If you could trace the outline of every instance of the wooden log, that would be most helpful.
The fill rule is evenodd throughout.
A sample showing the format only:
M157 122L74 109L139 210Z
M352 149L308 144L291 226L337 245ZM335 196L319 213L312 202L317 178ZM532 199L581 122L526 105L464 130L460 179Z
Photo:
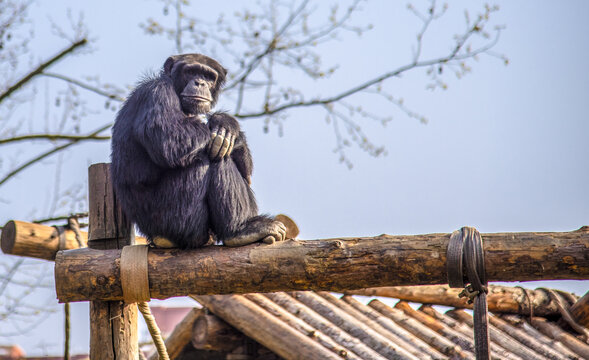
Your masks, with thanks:
M560 342L551 338L539 331L531 325L526 320L519 316L508 314L503 314L499 317L504 320L513 326L521 330L531 337L538 341L543 345L549 347L563 356L567 359L579 359L579 356L573 352Z
M191 296L193 298L249 337L268 348L285 359L323 359L340 360L339 356L333 353L305 335L286 325L279 319L268 313L251 301L240 295L230 295L224 296L213 295L209 296Z
M50 260L54 260L57 252L60 250L66 250L77 249L80 247L75 237L75 233L71 230L65 228L65 245L63 249L59 249L59 237L56 227L15 220L11 220L4 225L0 237L0 245L3 253L13 255L29 257ZM88 233L84 231L80 231L83 248L87 246L88 238ZM136 243L145 244L147 240L143 237L136 237Z
M366 306L354 299L346 299L349 301L344 301L327 292L318 292L317 294L329 302L352 316L365 325L366 325L394 343L400 346L418 358L445 359L448 358L420 340L420 339L413 336L399 326L391 325L392 321L384 316L380 316L376 318L371 318L358 308ZM377 319L389 320L389 322L383 321L379 322ZM351 306L353 302L355 306Z
M401 310L406 314L418 320L426 325L451 339L462 346L469 349L469 351L475 352L474 347L473 330L465 324L448 317L447 315L443 315L443 319L433 317L423 312L413 309L407 302L399 301L394 307ZM518 356L509 352L496 343L492 341L489 345L491 354L491 359L498 360L523 360Z
M193 250L163 249L150 249L148 260L150 290L152 298L164 298L194 294L219 294L300 290L313 290L340 291L371 287L402 285L439 284L446 282L446 250L450 234L430 234L431 235L395 236L384 235L371 238L355 238L299 241L289 240L271 245L255 244L238 248L211 246ZM589 230L559 233L507 233L483 235L488 281L518 281L560 279L589 279L589 259L586 255L589 244ZM60 301L81 301L93 299L114 300L123 299L119 276L120 250L109 250L99 254L87 248L58 253L56 260L56 290Z
M340 328L359 339L374 350L388 359L416 359L418 358L398 344L392 342L387 338L383 336L366 324L357 319L343 310L330 304L329 302L313 292L297 292L292 294L293 297L303 303Z
M506 321L497 316L489 316L489 323L498 329L515 339L529 348L537 352L541 355L547 358L557 360L565 360L568 358L551 347L544 344L521 329L513 326Z
M530 304L534 315L544 316L555 315L560 315L557 305L545 291L539 290L524 289L517 287L512 287L493 285L489 285L489 292L487 298L489 311L500 313L509 313L525 315L530 315ZM407 286L372 288L347 291L344 293L356 295L390 297L406 301L426 304L443 305L458 308L465 308L472 309L473 305L468 303L468 298L458 296L463 289L453 288L449 288L448 285L424 285L422 286Z
M340 345L350 350L365 360L385 360L386 358L382 356L362 342L336 326L320 315L302 304L283 292L269 293L264 295L293 315L317 329L322 333L328 336Z
M129 304L120 301L92 301L90 305L90 358L94 360L123 359L138 359L137 305L133 303ZM135 243L131 224L122 215L113 193L108 164L94 164L89 169L89 209L89 246L93 248L106 249L110 248L119 249L126 245ZM73 277L62 279L68 281L76 281ZM59 251L57 257L66 252L67 251ZM102 253L100 250L88 249L95 252Z
M538 360L544 359L543 356L531 349L523 345L498 329L490 322L489 325L489 334L491 340L512 353L519 356L523 359ZM452 310L447 313L449 316L466 324L472 328L474 327L474 322L473 317L462 310Z
M441 354L454 358L467 358L456 351L456 346L449 348L442 348L437 351L436 347L423 340L397 324L391 319L381 314L373 308L363 304L351 296L345 296L341 299L355 310L354 314L359 313L373 322L375 322L389 332L394 334L421 351L424 354L428 354L434 359L438 359L447 358ZM344 310L348 311L351 309L347 308ZM322 296L327 293L321 293Z
M80 247L78 242L75 237L75 233L71 230L65 229L65 237L62 244L63 248L60 248L60 238L58 231L55 227L13 220L6 223L2 229L0 240L1 249L3 253L20 256L24 256L48 260L54 260L57 251L62 250L76 249ZM88 236L86 232L81 232L83 246L85 246Z
M461 359L474 359L474 355L472 352L474 348L474 344L472 340L457 332L432 319L423 318L418 320L405 314L402 310L388 307L377 299L370 301L369 306L401 326L439 351L449 356Z
M283 321L289 326L295 329L305 335L315 340L329 350L347 360L361 360L361 358L351 351L339 345L333 340L304 321L287 311L283 308L266 297L260 294L251 293L243 296L252 301L265 310Z
M533 318L532 324L534 327L544 334L555 340L559 341L565 345L565 346L583 359L589 359L589 345L579 340L570 334L566 332L556 325L550 322L543 318Z
M213 314L202 311L193 323L191 340L193 345L196 349L207 350L211 350L228 353L245 343L246 337L240 332L219 317Z
M579 324L585 327L589 328L589 292L588 292L573 304L570 309L570 312L574 320Z

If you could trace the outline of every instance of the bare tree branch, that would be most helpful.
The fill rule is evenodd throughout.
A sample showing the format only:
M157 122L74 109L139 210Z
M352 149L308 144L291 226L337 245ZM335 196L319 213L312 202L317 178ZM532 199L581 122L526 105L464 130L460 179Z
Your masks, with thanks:
M353 95L391 78L397 77L410 70L440 64L446 64L475 57L480 54L485 53L496 45L500 37L501 29L497 29L495 38L485 45L473 50L469 50L461 54L460 52L464 47L468 39L473 35L482 31L482 23L488 19L488 13L494 9L486 8L486 15L481 15L473 25L461 36L457 40L455 46L448 55L423 61L419 61L419 56L421 52L422 40L424 34L432 20L439 18L445 10L441 13L435 13L435 1L433 1L429 17L424 17L418 13L424 24L417 36L418 49L415 54L412 62L389 72L380 75L374 78L331 97L306 101L300 101L284 104L272 109L265 107L262 111L249 113L242 113L236 112L234 115L239 118L245 119L273 115L292 108L331 104Z
M125 98L117 94L103 90L95 86L90 85L82 82L76 79L71 78L64 75L53 73L46 72L42 72L41 75L62 80L72 84L100 95L116 101L123 102Z
M77 48L83 46L87 44L87 39L84 38L76 42L53 57L41 64L37 68L26 75L20 80L13 85L8 88L4 93L0 94L0 102L1 102L15 91L31 80L34 76L41 74L43 70L47 68L62 58L69 53L73 52Z
M80 135L54 134L30 134L4 139L0 139L0 145L15 142L31 140L47 140L51 141L62 140L74 140L78 141L87 140L108 140L112 137L108 136L86 135Z
M4 184L4 183L17 174L30 166L51 155L59 152L69 147L78 143L83 140L97 135L103 131L111 127L113 124L107 124L84 137L78 138L80 139L75 139L70 142L52 149L39 155L23 164L17 168L10 172L0 181L0 185Z

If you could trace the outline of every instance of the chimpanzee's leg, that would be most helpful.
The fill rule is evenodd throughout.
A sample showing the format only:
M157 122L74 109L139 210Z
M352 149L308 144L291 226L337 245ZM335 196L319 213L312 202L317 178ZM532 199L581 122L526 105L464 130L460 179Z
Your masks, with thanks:
M286 229L282 223L264 215L258 215L258 210L254 194L247 182L241 175L230 157L210 164L208 171L208 177L209 183L207 197L209 212L209 220L211 228L218 238L228 246L241 246L261 240L268 242L281 241L285 239Z

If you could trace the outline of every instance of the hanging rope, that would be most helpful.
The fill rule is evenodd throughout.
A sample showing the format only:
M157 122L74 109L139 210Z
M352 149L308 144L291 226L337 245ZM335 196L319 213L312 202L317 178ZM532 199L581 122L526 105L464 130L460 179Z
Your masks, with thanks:
M74 232L76 241L77 241L79 247L81 248L86 246L83 242L81 233L80 229L80 225L78 221L78 217L76 216L70 216L68 219L68 228Z
M139 310L142 314L153 340L159 356L159 360L170 360L165 344L158 326L157 325L154 317L151 312L147 302L138 302L137 305Z
M464 288L459 296L469 298L469 303L474 303L474 309L473 313L474 325L475 355L477 360L486 360L490 359L489 344L488 319L487 292L488 293L486 273L484 263L484 254L481 235L475 228L469 227L464 227L459 230L452 233L448 246L447 253L447 262L448 282L450 287L457 288ZM465 278L463 268L465 270L468 283L465 287Z

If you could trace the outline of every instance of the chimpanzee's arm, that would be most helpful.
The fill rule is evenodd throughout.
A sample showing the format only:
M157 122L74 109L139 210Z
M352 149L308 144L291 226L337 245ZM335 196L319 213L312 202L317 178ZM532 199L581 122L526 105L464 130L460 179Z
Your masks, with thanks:
M234 144L233 150L230 155L236 166L244 179L251 185L251 177L253 170L253 162L250 151L248 147L244 132L240 132L239 135L235 141L235 146Z
M133 116L133 133L135 138L145 149L154 163L165 168L184 167L191 163L199 151L206 148L210 141L210 132L207 125L196 117L187 115L182 112L179 99L174 89L170 78L164 75L144 83L135 90L125 105L130 116Z
M224 158L230 157L235 164L243 178L250 183L253 167L253 163L244 133L240 131L239 124L235 118L225 113L218 112L209 115L208 123L211 131L212 138L209 155L211 160L215 161L219 161Z

